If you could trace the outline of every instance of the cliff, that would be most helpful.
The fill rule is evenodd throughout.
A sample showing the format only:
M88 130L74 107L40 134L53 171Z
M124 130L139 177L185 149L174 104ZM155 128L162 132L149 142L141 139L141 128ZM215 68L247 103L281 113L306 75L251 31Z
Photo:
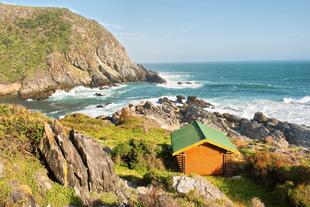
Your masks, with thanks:
M134 63L128 56L124 48L111 33L96 21L87 19L68 10L69 9L57 8L25 7L20 6L0 4L0 95L6 95L17 91L22 99L42 99L46 98L52 94L58 89L69 90L74 87L79 85L95 87L117 83L140 81L144 81L160 83L166 82L154 72L146 70L142 65Z

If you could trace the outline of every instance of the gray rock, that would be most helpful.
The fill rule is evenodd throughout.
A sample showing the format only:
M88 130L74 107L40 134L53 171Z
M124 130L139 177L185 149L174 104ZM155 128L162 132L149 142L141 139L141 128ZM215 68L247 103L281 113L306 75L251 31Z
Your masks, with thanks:
M123 188L119 188L118 179L114 172L112 161L101 145L91 138L82 135L72 130L67 134L65 129L56 121L51 125L45 124L44 128L46 137L42 138L39 145L39 149L43 157L45 162L49 167L50 173L53 174L58 182L65 186L73 187L78 195L81 197L85 205L88 205L90 201L90 192L114 191L125 202L127 202L127 196Z
M218 188L202 177L198 176L194 178L186 176L173 176L173 182L172 187L179 193L190 193L188 192L195 190L198 195L202 196L207 200L218 200L220 199L228 201L228 199L223 192L221 192Z
M177 100L176 99L177 103L183 103L183 101L185 98L185 97L181 95L178 95L176 96Z
M270 131L262 124L255 121L253 121L243 120L241 123L241 127L240 131L241 135L244 135L248 137L253 139L257 139L261 140L266 138L270 133Z
M272 144L276 146L281 148L285 148L289 146L289 143L287 141L285 136L283 132L278 130L274 130L269 134L271 135L266 138L266 140L267 140Z
M287 141L291 144L293 144L303 146L310 147L310 127L303 126L291 123L286 122L282 122L277 125L277 129L278 129L283 132L285 136Z
M256 112L254 115L253 120L259 123L263 123L263 124L267 123L268 119L262 112Z

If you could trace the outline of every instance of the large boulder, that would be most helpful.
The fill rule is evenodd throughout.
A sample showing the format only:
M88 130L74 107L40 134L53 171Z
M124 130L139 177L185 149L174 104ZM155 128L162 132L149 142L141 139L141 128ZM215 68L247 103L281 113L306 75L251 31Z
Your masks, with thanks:
M90 203L90 192L95 192L114 191L120 197L123 202L127 202L127 195L123 188L119 188L119 178L115 175L112 161L101 145L93 139L80 134L73 130L69 132L56 121L52 124L45 124L44 129L45 133L45 137L40 140L39 149L50 172L56 180L56 181L65 186L73 187L78 195L79 195L86 205Z
M188 96L187 99L186 103L190 105L195 105L195 106L204 108L209 107L213 107L213 105L207 102L202 99L199 99L195 96Z
M301 146L310 147L310 127L298 125L298 124L291 123L285 122L281 122L275 127L281 131L283 132L285 136L287 141L291 144L293 144Z
M240 133L243 135L253 139L257 139L261 140L267 138L265 137L269 136L270 132L264 125L255 121L250 121L245 119L243 120L242 121L240 127Z
M173 176L173 182L172 187L179 193L185 193L185 194L190 192L193 191L207 200L224 200L228 201L229 200L225 195L225 194L218 189L218 188L202 177L198 176L194 178L193 177L183 176Z

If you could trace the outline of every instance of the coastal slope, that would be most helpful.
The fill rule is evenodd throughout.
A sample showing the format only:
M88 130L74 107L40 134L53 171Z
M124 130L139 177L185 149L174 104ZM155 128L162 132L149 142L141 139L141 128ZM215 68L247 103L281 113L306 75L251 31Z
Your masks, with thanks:
M44 99L51 95L58 89L69 90L76 86L81 85L91 87L95 87L127 82L142 81L161 83L166 82L154 72L146 70L142 65L134 63L128 56L125 49L115 37L101 25L93 20L87 19L68 10L63 8L50 8L17 6L13 5L0 4L0 95L6 95L17 91L22 99Z

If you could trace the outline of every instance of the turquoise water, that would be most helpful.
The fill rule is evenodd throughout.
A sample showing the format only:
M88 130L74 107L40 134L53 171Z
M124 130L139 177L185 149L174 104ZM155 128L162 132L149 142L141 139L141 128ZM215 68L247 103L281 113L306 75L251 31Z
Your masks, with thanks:
M261 111L273 117L302 124L310 125L310 61L284 61L280 62L225 62L203 63L195 63L143 64L148 68L159 72L161 76L167 80L167 84L159 85L144 83L130 83L117 87L106 90L93 89L82 87L78 87L68 92L58 91L46 101L22 101L13 96L0 99L1 102L17 102L30 107L35 110L39 110L53 117L61 117L68 113L77 112L81 112L86 113L92 116L97 116L103 114L110 114L128 103L137 103L143 100L147 100L156 101L158 97L166 96L171 97L181 94L185 96L190 95L195 95L205 99L217 106L214 110L222 112L229 112L247 118L251 118L256 111ZM98 97L94 96L96 92L103 93L104 97ZM109 104L103 108L95 108L99 104Z

